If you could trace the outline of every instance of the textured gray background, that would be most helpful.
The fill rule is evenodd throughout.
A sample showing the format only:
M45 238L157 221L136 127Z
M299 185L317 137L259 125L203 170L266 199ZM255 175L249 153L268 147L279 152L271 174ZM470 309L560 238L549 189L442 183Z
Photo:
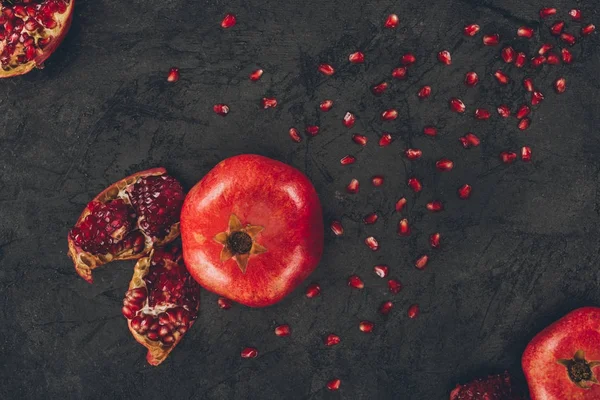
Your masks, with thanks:
M545 67L532 75L547 99L533 114L530 130L518 132L515 119L480 121L448 112L447 99L458 94L472 111L476 105L494 109L503 101L514 107L526 99L520 84L525 71L506 69L516 82L500 88L490 75L501 64L498 48L483 48L480 37L465 41L460 30L468 22L477 21L485 32L498 32L510 41L519 24L537 25L540 5L557 5L563 18L572 6L582 7L586 20L600 24L594 2L540 1L473 2L463 1L348 2L344 0L287 2L269 0L218 2L171 0L117 1L79 0L70 36L41 71L0 83L0 371L0 397L13 399L66 398L330 399L444 399L455 383L508 368L521 382L520 356L528 340L539 330L574 307L600 304L598 258L600 119L598 34L573 47L576 61L572 66ZM164 364L154 369L145 363L145 350L131 338L119 309L134 263L121 262L98 270L92 286L77 277L67 256L66 234L87 202L110 183L138 170L163 165L189 188L222 158L245 152L259 153L291 164L309 175L321 196L327 226L332 218L341 218L347 234L337 239L327 230L324 259L310 280L322 284L322 296L308 301L302 294L306 284L279 304L270 308L218 310L214 294L203 292L200 319ZM406 82L395 82L386 94L376 99L368 86L386 78L404 51L414 51L418 59ZM406 288L394 298L395 308L386 319L376 314L377 305L390 296L385 283L371 272L376 263L387 263ZM409 238L396 237L398 215L392 212L395 200L404 194L409 198L408 214L415 233ZM427 247L427 236L435 230L443 234L443 248L435 252L426 271L417 271L411 264ZM527 144L533 148L533 164L500 165L497 153ZM287 135L289 127L321 124L320 136L295 145ZM482 137L482 147L465 151L456 139L470 130ZM416 197L404 185L409 172L424 179L425 190ZM451 173L436 174L433 164L441 155L454 159L457 165ZM476 69L483 81L477 89L466 89L461 81L468 69ZM399 155L406 146L422 148L424 159L409 164ZM447 211L434 215L424 212L424 204L434 198L445 200ZM338 74L327 80L315 71L322 60L338 66ZM345 57L357 48L366 52L367 64L350 67ZM347 288L346 277L354 272L363 277L367 287L361 292ZM475 187L471 201L459 201L454 190L466 181ZM568 78L568 91L557 97L549 86L559 74ZM385 31L381 23L390 11L400 15L400 29ZM378 121L380 111L397 106L401 117L391 124ZM239 25L225 32L218 25L227 11L236 13ZM383 150L376 145L377 135L384 129L393 133L395 142ZM452 67L437 64L435 54L444 47L453 51ZM321 339L331 331L343 336L340 346L325 349ZM360 118L351 132L341 125L341 117L349 109ZM426 82L434 87L432 98L420 103L414 93ZM292 324L291 338L276 338L271 331L279 323ZM256 360L240 360L239 353L244 346L256 346L261 354ZM440 136L433 141L419 133L426 123L440 126ZM268 94L280 100L277 109L260 110L259 99ZM347 195L343 188L353 176L362 182L360 195ZM213 103L229 103L232 113L224 119L211 112ZM363 149L350 141L352 132L366 133L372 141ZM373 254L362 242L371 233L380 240L382 250ZM515 41L515 48L532 52L541 44L538 35L533 41ZM375 331L367 336L356 329L361 318L375 321ZM171 65L181 68L181 81L172 85L164 80ZM363 226L361 216L375 210L383 216L374 226ZM414 321L405 317L408 304L419 302L423 313ZM332 377L342 378L342 390L330 394L323 386ZM320 99L333 98L335 108L326 115L316 110ZM252 84L246 75L258 65L266 71L261 81ZM341 168L339 159L350 152L360 159L355 165ZM384 174L386 183L376 190L367 181L373 174Z

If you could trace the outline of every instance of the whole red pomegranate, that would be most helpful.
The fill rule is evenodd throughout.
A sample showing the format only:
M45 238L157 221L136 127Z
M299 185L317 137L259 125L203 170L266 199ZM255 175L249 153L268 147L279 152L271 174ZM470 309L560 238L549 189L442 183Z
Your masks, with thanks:
M206 289L248 306L259 307L271 305L281 300L310 275L317 265L322 254L324 236L321 205L314 187L305 175L286 164L259 155L239 155L222 161L205 176L189 193L185 200L181 215L181 229L184 261L192 276Z
M45 60L55 51L66 35L71 24L75 0L1 0L0 24L3 28L0 32L0 78L6 78L24 74L36 67L42 68Z
M161 246L174 240L179 234L179 216L184 197L183 188L177 180L166 174L165 168L155 168L134 174L115 183L103 191L86 206L76 224L71 230L68 236L69 255L74 261L76 272L88 282L92 283L92 270L99 266L114 260L137 259L149 253L153 246Z

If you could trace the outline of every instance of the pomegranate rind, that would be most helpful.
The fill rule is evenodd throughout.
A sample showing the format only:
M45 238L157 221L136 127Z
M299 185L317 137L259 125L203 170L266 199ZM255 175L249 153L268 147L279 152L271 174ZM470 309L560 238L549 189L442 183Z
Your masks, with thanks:
M0 69L0 79L15 77L26 74L35 68L42 68L45 61L51 56L61 43L66 36L70 28L72 21L75 0L71 0L63 14L55 14L56 27L52 29L44 28L44 32L49 36L54 37L46 46L41 53L37 55L34 59L28 62L12 68L7 71L1 68Z
M96 268L112 261L121 260L138 259L148 255L153 246L162 246L175 240L179 235L179 221L172 225L168 234L165 238L152 241L146 240L144 248L141 252L135 253L131 248L117 255L109 254L93 254L88 252L77 246L68 233L68 255L73 260L75 269L78 275L89 283L93 283L92 271ZM119 193L123 192L127 187L137 182L140 178L150 176L158 176L167 174L167 170L161 167L138 172L122 179L108 187L94 198L85 208L74 226L79 226L84 219L91 213L90 204L97 202L105 203L118 197Z

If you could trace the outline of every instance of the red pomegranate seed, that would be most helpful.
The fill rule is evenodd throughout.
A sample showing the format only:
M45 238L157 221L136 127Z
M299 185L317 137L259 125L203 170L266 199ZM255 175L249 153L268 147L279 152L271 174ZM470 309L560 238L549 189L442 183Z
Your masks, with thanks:
M526 26L521 26L523 27L519 27L517 31L517 36L521 37L530 38L533 36L534 32L535 31L531 28Z
M396 202L395 207L396 212L401 212L407 203L407 202L406 198L402 197Z
M404 67L398 67L392 70L392 77L396 79L402 80L406 78L407 74L407 69Z
M225 29L233 27L236 23L236 18L234 14L226 14L221 23L221 27Z
M569 46L573 46L575 44L576 40L575 36L569 33L565 32L563 32L560 36L561 40L568 44Z
M320 64L318 68L319 72L327 76L330 76L334 74L335 73L335 69L330 64L322 63L324 64Z
M389 271L389 267L386 265L376 265L375 264L374 269L375 274L381 278L383 278L387 277Z
M465 200L469 198L471 194L472 187L468 184L465 184L459 188L458 191L458 195L460 199Z
M277 326L274 331L275 335L279 337L285 337L290 336L291 332L290 326L286 324L278 326Z
M587 36L594 32L596 28L594 24L589 24L581 28L581 36Z
M516 52L515 51L512 47L509 46L502 48L501 55L505 63L512 63L514 60L516 56Z
M521 130L526 130L530 125L530 119L528 118L524 118L520 120L518 124L518 128Z
M443 50L439 52L437 56L439 62L446 65L451 65L452 61L451 60L451 56L450 52L446 50Z
M372 87L371 90L374 95L380 95L384 93L387 89L388 87L388 83L386 82L382 82Z
M467 149L472 147L476 147L480 145L480 140L477 136L472 133L468 133L464 136L459 138L459 140L464 148Z
M422 151L419 149L414 149L410 148L405 150L405 155L408 159L413 160L419 159L422 155Z
M408 186L416 193L420 192L422 189L422 185L420 181L415 177L412 177L408 179Z
M385 147L392 143L392 138L391 134L387 133L385 133L380 137L379 142L379 146L381 147Z
M550 31L552 35L557 36L559 36L562 32L564 28L565 24L563 21L557 21L550 27Z
M538 50L538 54L543 55L544 55L550 50L553 48L553 45L549 43L544 43Z
M555 15L557 11L556 8L542 8L539 13L541 18L546 18L550 16Z
M301 142L302 140L301 135L300 137L298 130L295 128L293 127L289 129L289 135L292 140L297 143Z
M562 77L559 78L554 81L554 87L557 93L564 93L566 89L566 79Z
M479 31L480 30L480 26L476 24L468 24L470 25L466 25L463 29L463 32L465 36L469 36L472 37L476 35Z
M388 282L388 288L391 294L398 294L402 289L403 287L401 282L395 279L390 279Z
M231 308L232 306L232 305L229 299L223 297L219 297L218 302L217 302L220 309L222 309L226 310Z
M439 171L444 172L446 172L452 170L454 165L452 161L448 159L444 158L442 158L436 162L436 167Z
M410 227L407 219L403 219L399 221L398 229L397 233L401 236L409 236L410 234Z
M503 118L507 118L509 117L511 112L509 107L508 106L503 104L503 105L498 106L497 109L498 114Z
M356 179L352 179L346 188L346 191L351 194L355 194L359 192L359 181Z
M508 164L509 164L515 161L517 157L517 154L513 152L508 152L504 151L500 153L500 158L503 163Z
M382 185L384 181L384 179L382 176L376 175L378 176L374 176L371 178L371 182L373 186L378 187Z
M310 136L312 137L316 136L319 132L320 129L319 126L315 125L310 125L305 128L305 132Z
M263 70L261 69L256 69L249 74L249 79L252 81L258 81L261 77L263 74Z
M424 99L429 97L431 94L431 87L426 85L425 85L418 91L417 95L420 99Z
M319 106L320 110L324 112L328 112L333 106L333 101L331 100L325 100L321 102Z
M407 313L407 315L410 319L414 319L417 318L420 313L420 309L418 304L411 304L413 305L409 306Z
M341 165L347 165L355 163L356 159L354 156L350 155L345 155L340 161Z
M487 109L479 108L478 107L475 111L474 116L476 119L481 120L486 120L490 118L491 114Z
M340 337L337 335L333 334L329 334L324 340L324 344L329 347L334 346L340 343L341 341Z
M395 14L390 14L386 19L384 25L385 28L392 29L397 27L399 23L399 19L397 15Z
M428 262L428 256L426 255L421 255L415 262L415 267L420 270L426 269L425 268Z
M344 116L342 121L344 126L347 128L351 128L354 126L356 119L355 115L353 113L349 112L347 112Z
M359 324L359 330L365 333L369 333L372 332L374 325L372 322L368 321L361 321Z
M440 247L440 240L441 236L440 233L436 233L438 232L431 234L429 238L429 242L431 247L436 249Z
M526 91L531 92L533 92L534 88L533 81L531 78L524 78L523 83L523 85Z
M274 98L263 98L261 102L261 105L263 109L274 108L277 106L277 100Z
M176 67L172 67L169 71L169 73L167 79L168 82L176 82L179 80L180 76L179 69Z
M372 236L365 238L365 244L373 251L377 251L379 248L379 244L377 240Z
M569 12L569 16L571 17L573 21L580 21L581 19L581 11L578 9L571 9Z
M522 52L519 52L516 57L515 61L515 65L517 68L521 68L525 65L526 59L526 54Z
M355 143L359 145L364 146L367 144L368 140L368 139L365 135L355 134L352 137L352 139Z
M444 207L443 206L442 202L438 200L434 200L434 201L427 203L426 206L427 210L428 210L432 212L437 212L442 211Z
M455 112L460 113L464 113L466 108L464 104L461 99L455 98L451 98L449 102L450 108Z
M522 161L526 162L530 162L531 160L531 148L526 146L523 146L521 150L521 157Z
M546 63L546 57L542 56L538 56L531 59L531 64L532 68L537 68L541 66Z
M213 106L213 111L217 114L224 117L228 114L230 110L228 105L224 104L217 104Z
M383 315L388 315L391 311L393 307L393 303L390 301L386 301L382 303L379 308L379 313Z
M536 105L540 103L544 100L544 96L542 93L538 91L534 91L532 94L531 103L532 105Z
M333 379L327 382L326 386L328 390L332 391L336 391L339 389L341 384L341 380L336 378L337 379Z
M357 51L358 52L351 53L348 58L351 63L356 64L364 63L365 59L364 53Z
M258 355L258 350L254 348L248 347L246 348L244 348L241 353L241 357L244 358L248 359L249 358L256 358Z
M527 116L530 112L530 107L524 104L525 105L521 105L517 111L516 116L517 119L521 119Z
M363 217L363 222L366 224L373 224L377 221L378 217L378 215L377 214L373 212L374 213L370 213Z
M486 46L494 46L498 45L500 38L498 34L491 34L489 35L484 35L483 38L483 44Z
M408 66L413 64L416 62L416 58L414 54L410 53L405 53L401 58L401 60L400 60L403 65Z
M553 53L549 53L546 59L546 63L550 65L556 65L560 64L560 60L559 56Z
M344 230L343 226L341 222L337 220L333 220L331 223L330 227L332 231L336 236L340 236L343 235Z
M470 71L472 72L467 72L465 76L465 85L469 86L470 87L474 87L478 82L478 76L476 72Z
M356 275L353 275L349 277L348 282L348 286L352 287L356 289L363 289L364 287L364 283L361 279L361 278Z
M494 74L495 77L500 84L504 85L508 84L510 79L509 78L507 75L500 70L497 70Z
M309 285L306 290L305 295L308 298L313 298L319 295L321 291L320 287L318 284L314 283L310 285Z
M565 64L569 64L572 63L573 59L572 53L567 49L565 48L564 47L561 51L562 60Z
M423 129L423 133L428 136L432 136L433 137L437 135L437 128L432 126L425 126Z
M389 121L394 120L397 118L398 114L397 110L393 109L389 109L382 112L381 117L382 120L385 121Z

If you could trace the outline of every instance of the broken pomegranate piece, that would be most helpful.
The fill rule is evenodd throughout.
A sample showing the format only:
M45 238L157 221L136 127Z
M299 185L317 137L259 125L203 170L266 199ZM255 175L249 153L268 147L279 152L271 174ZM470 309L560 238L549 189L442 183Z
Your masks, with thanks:
M128 290L123 301L122 313L127 320L129 329L136 340L148 349L147 360L149 364L156 366L165 360L168 355L180 341L196 320L199 309L200 297L200 286L191 276L184 264L180 248L172 245L168 247L154 249L150 256L142 258L137 262Z
M68 237L69 255L74 262L76 272L88 282L92 282L92 270L99 266L115 260L138 259L148 254L154 245L161 246L174 240L179 234L179 216L184 197L183 188L177 180L167 174L165 168L156 168L134 174L115 183L102 192L88 204L69 233Z
M463 385L457 385L450 394L450 400L519 400L523 398L514 391L512 385L510 376L507 371L503 374L489 376L487 379L478 379Z

